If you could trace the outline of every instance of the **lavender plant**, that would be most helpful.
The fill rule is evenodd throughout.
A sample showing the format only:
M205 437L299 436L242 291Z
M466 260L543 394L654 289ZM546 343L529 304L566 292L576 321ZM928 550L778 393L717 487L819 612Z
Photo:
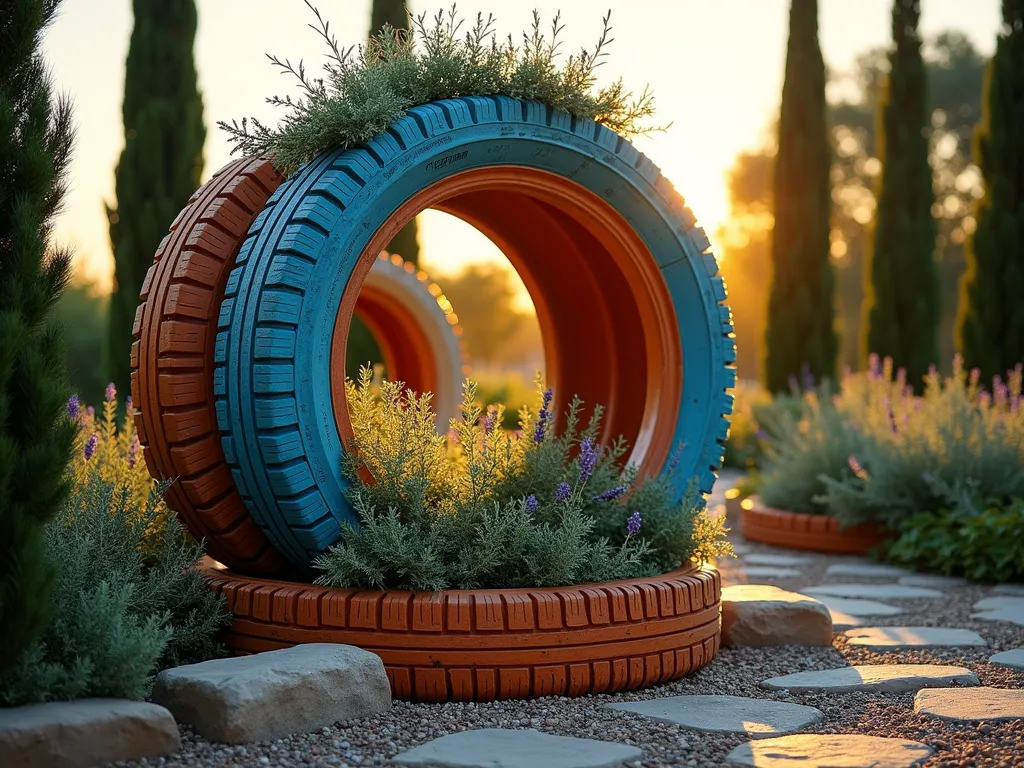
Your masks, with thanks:
M497 39L494 16L478 16L466 31L454 5L448 13L440 11L430 20L424 13L413 20L412 35L400 34L387 25L364 46L341 48L328 23L308 0L304 0L317 19L311 26L329 47L323 77L309 76L302 61L297 64L268 55L273 65L297 79L301 90L299 98L273 96L267 101L287 112L277 127L270 127L253 118L218 125L227 132L235 152L250 156L270 154L286 174L327 149L351 147L369 141L403 116L409 108L442 99L479 95L500 95L538 101L581 119L591 119L627 136L661 129L643 123L653 115L653 98L646 88L635 100L621 80L596 90L596 68L604 62L611 39L610 13L604 17L602 32L595 47L569 56L558 66L562 22L556 13L549 36L542 31L540 17L535 10L531 30L524 32L521 45Z
M620 439L607 448L599 444L601 409L596 407L586 424L581 422L582 401L572 400L556 430L553 393L539 389L537 409L522 408L517 432L501 430L504 407L479 405L475 383L466 382L460 418L453 420L448 436L438 435L428 395L404 391L401 383L385 381L375 392L370 371L364 368L357 383L348 382L348 398L354 433L343 469L350 481L349 498L361 524L343 526L339 542L315 562L323 573L317 583L339 586L425 590L568 585L663 573L682 564L731 553L720 518L710 519L705 513L694 482L682 503L673 501L669 475L642 479L634 468L620 466L627 447Z

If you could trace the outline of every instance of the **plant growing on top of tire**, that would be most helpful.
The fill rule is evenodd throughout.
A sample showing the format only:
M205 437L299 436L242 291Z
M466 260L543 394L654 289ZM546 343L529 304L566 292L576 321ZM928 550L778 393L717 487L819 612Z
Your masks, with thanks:
M455 11L415 22L413 35L380 34L356 52L340 48L317 12L318 27L331 49L324 79L314 79L298 64L272 59L299 79L304 94L296 100L274 98L288 113L276 129L256 122L225 125L243 156L272 157L280 175L270 180L265 161L244 160L196 198L168 242L198 251L185 267L162 266L149 284L163 306L185 313L196 304L180 299L202 281L217 315L203 314L205 334L147 331L147 309L140 324L139 400L166 398L170 411L148 422L178 440L167 461L188 458L188 494L197 522L213 531L234 562L206 570L209 586L225 595L236 620L227 642L249 653L301 642L344 642L369 648L382 657L397 697L425 700L474 699L612 691L673 679L708 663L719 647L718 572L695 563L725 551L722 530L701 514L722 459L735 380L733 330L723 279L695 216L657 167L627 141L653 113L649 92L633 101L620 81L594 94L594 72L609 38L608 18L597 46L556 64L558 17L548 38L536 22L521 47L496 42L490 20L479 19L462 39ZM382 249L409 220L428 207L462 217L497 243L529 287L543 334L545 379L566 411L548 394L523 420L518 438L495 428L499 413L484 411L467 388L452 447L439 435L424 392L403 394L398 384L350 383L344 376L348 330L364 280ZM219 263L173 291L160 276L192 269L209 250ZM280 574L278 558L307 580L289 582L249 577ZM201 406L216 412L215 429L191 417ZM174 364L178 348L191 354L189 366ZM150 383L160 370L170 380L165 387Z

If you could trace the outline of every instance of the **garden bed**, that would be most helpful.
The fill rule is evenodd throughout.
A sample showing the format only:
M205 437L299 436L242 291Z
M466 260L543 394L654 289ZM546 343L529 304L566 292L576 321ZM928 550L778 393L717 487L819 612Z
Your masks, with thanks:
M236 654L252 653L312 642L352 644L378 654L383 659L395 698L413 701L481 701L549 696L571 696L627 690L675 680L710 663L719 649L721 580L717 570L689 566L661 576L556 588L456 590L424 592L348 589L243 577L206 560L202 568L209 588L225 596L235 622L223 639Z
M740 529L744 537L752 541L788 548L830 553L855 554L864 554L888 538L886 530L878 524L865 524L843 528L835 518L822 515L798 513L774 509L762 505L753 497L740 504Z

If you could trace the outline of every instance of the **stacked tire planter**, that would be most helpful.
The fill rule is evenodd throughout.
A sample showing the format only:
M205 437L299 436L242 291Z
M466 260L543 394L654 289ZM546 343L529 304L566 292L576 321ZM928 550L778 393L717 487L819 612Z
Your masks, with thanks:
M866 524L842 528L837 520L826 515L789 512L766 507L755 498L749 498L740 504L740 531L746 539L780 547L838 554L865 554L889 537L885 528L876 524Z
M440 339L404 301L374 294L372 270L382 249L408 220L427 207L454 213L490 237L517 268L534 300L543 336L547 379L561 400L575 395L606 406L606 435L624 435L633 447L629 460L648 473L673 462L680 498L694 475L704 493L710 492L727 437L735 354L725 288L707 239L680 196L652 163L615 132L535 103L499 97L471 97L418 106L365 146L321 154L284 182L265 160L237 160L198 191L165 238L144 286L133 348L133 393L149 468L157 478L177 478L167 500L217 560L204 566L210 587L224 594L236 620L227 640L239 654L307 642L347 642L372 650L383 658L396 697L418 700L472 700L622 690L677 678L711 661L718 648L720 584L717 572L689 566L661 577L572 587L421 593L312 587L310 563L336 541L342 522L357 522L346 500L341 458L351 430L344 393L345 347L352 315L361 312L394 362L397 377L430 390L446 381L426 341Z

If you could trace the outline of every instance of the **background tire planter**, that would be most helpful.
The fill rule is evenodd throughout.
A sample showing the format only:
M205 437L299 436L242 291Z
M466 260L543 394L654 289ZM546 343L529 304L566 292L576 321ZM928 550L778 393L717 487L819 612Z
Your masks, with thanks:
M882 526L871 524L843 528L836 519L827 516L784 511L765 507L752 497L742 503L740 509L740 530L743 536L749 540L786 548L807 550L826 553L849 554L864 554L888 538L888 534Z
M214 352L219 310L228 277L250 225L283 180L267 159L243 159L228 164L193 195L161 244L144 281L134 327L135 340L131 349L132 391L136 425L150 474L159 480L174 479L165 497L168 504L197 538L205 538L210 556L242 573L281 576L292 569L248 513L224 459L213 396ZM443 311L428 289L426 274L396 256L382 255L368 277L354 312L367 320L379 340L390 375L403 380L418 391L435 391L435 406L443 423L456 414L465 355L453 330L455 316Z
M719 649L721 583L717 570L690 567L652 578L554 588L420 592L343 589L242 577L216 567L208 559L202 568L209 587L225 596L235 623L224 639L236 653L255 653L312 641L356 645L381 656L396 698L414 701L479 701L559 695L576 696L633 689L677 679L709 663Z
M337 540L340 522L355 520L344 496L341 455L350 431L342 377L332 373L328 360L343 354L355 296L376 255L406 222L428 206L462 217L491 238L518 269L534 300L544 339L547 380L562 401L575 394L606 407L606 436L623 435L633 447L632 459L643 471L660 472L675 445L684 445L677 461L678 494L695 474L704 493L710 492L722 457L735 378L731 315L725 304L726 292L708 241L680 196L652 163L615 132L535 103L492 96L439 101L415 108L364 147L324 153L299 170L276 191L251 227L228 282L220 317L214 387L223 447L241 496L269 539L300 569Z

